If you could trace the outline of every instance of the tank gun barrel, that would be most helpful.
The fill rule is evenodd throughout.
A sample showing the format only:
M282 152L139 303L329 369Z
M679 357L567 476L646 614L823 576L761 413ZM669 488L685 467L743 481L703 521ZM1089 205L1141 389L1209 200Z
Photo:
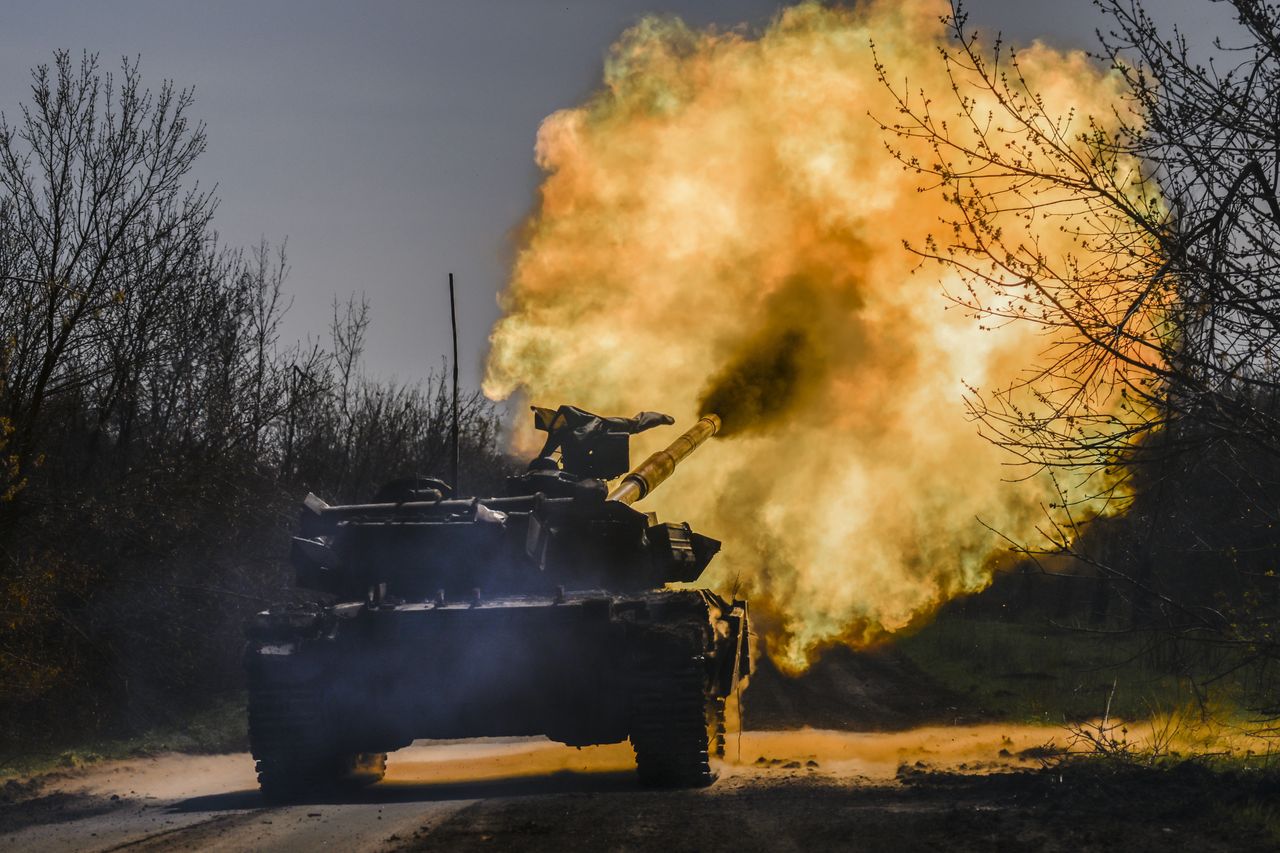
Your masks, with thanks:
M721 429L721 418L715 414L706 414L665 449L655 452L628 474L621 481L608 495L608 500L620 502L629 505L643 498L668 478L680 462Z

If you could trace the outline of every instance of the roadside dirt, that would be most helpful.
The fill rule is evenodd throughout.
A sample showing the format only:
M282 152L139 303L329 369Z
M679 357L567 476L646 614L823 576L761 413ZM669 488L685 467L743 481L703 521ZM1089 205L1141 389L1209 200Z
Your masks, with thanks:
M261 802L249 755L160 755L6 784L0 791L0 850L42 851L187 850L244 851L493 851L772 851L1062 851L1275 850L1279 839L1266 828L1280 826L1280 791L1261 790L1258 782L1186 775L1045 771L1034 757L1047 742L1064 739L1060 728L967 722L956 708L964 706L891 650L863 652L835 651L795 680L762 663L748 691L744 733L730 733L718 783L703 790L648 791L637 785L628 744L574 749L537 738L418 743L391 756L386 781L356 794L281 807Z
M533 798L480 801L412 840L407 849L422 851L470 851L516 849L549 853L564 850L760 851L922 851L1038 851L1056 853L1083 851L1166 852L1170 850L1223 851L1274 850L1275 841L1183 799L1161 806L1159 785L1136 797L1116 789L1097 792L1069 787L1047 774L1022 772L988 775L923 773L896 784L860 782L802 770L737 775L706 791L671 794L636 792L625 798L590 791Z
M422 742L392 755L386 782L352 796L279 807L265 807L256 791L249 755L195 756L171 755L110 764L49 779L0 806L0 849L31 851L188 850L448 850L617 851L932 850L1274 850L1263 836L1235 827L1213 802L1197 808L1192 795L1168 797L1147 783L1060 780L1017 753L1040 746L1056 734L1050 728L987 725L873 733L805 730L745 733L731 739L717 785L694 791L647 791L637 787L630 749L625 745L572 749L540 739Z

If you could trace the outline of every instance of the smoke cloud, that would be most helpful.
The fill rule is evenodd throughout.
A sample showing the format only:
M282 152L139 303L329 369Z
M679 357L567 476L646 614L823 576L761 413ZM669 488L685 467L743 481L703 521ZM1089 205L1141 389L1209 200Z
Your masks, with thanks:
M940 192L918 188L917 176L888 155L876 118L893 121L895 105L876 77L870 40L892 76L926 91L947 93L951 84L936 51L947 48L939 18L949 10L942 0L891 0L853 11L808 4L788 9L763 33L695 31L672 19L646 19L622 36L607 58L604 87L581 106L548 116L537 135L536 160L546 174L502 300L505 315L493 329L485 389L495 399L519 393L541 405L572 403L607 415L656 408L674 414L681 429L705 411L722 415L725 432L691 457L643 506L726 541L703 583L749 596L769 634L769 649L785 665L802 666L813 649L829 641L863 643L902 627L956 594L984 588L1004 550L1000 539L982 523L1029 542L1055 492L1043 477L1010 483L1007 457L980 438L963 405L964 385L1005 386L1054 341L1026 323L988 330L949 306L944 290L963 286L936 267L920 268L903 241L920 245L948 211ZM1035 45L1020 54L1023 70L1053 112L1106 116L1118 98L1119 82L1078 55ZM1029 224L1046 252L1070 250L1057 225ZM675 431L655 430L638 437L635 458L671 441ZM520 424L516 443L536 447L536 439Z

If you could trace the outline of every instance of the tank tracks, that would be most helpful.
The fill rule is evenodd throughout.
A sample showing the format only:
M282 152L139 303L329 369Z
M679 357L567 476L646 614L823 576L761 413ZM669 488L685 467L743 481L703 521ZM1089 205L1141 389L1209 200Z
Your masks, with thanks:
M701 656L681 662L649 665L637 672L633 680L631 741L636 757L638 774L642 784L649 787L699 787L709 785L718 777L710 764L710 756L723 756L725 727L724 700L710 694L706 672Z
M320 691L310 686L287 685L250 689L249 706L249 728L251 752L256 760L257 777L264 796L272 801L288 801L323 793L336 788L369 785L381 780L386 773L386 753L349 754L334 748L327 731Z

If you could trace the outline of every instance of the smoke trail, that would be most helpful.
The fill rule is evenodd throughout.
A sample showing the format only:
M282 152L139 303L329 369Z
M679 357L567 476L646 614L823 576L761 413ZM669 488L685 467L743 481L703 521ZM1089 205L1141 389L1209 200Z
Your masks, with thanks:
M604 88L581 107L553 114L540 127L535 154L546 176L503 300L505 315L494 328L485 389L495 399L519 392L542 404L569 402L608 414L661 408L686 425L706 410L724 417L724 435L692 458L645 506L726 540L709 580L724 589L738 582L770 613L771 650L795 666L818 644L836 639L857 643L898 628L955 594L985 587L1002 545L977 519L1029 541L1053 492L1046 481L1005 482L1004 458L965 419L962 381L981 386L1007 385L1048 343L1027 324L987 331L949 307L934 269L918 273L903 240L921 244L947 208L939 193L920 191L914 175L888 156L872 114L891 119L895 107L876 78L869 39L893 73L928 91L947 92L950 83L936 53L944 45L941 0L894 0L851 11L806 4L786 10L758 39L736 32L693 31L676 20L646 19L622 36L607 60ZM1106 115L1118 96L1118 81L1094 69L1083 56L1034 46L1020 55L1023 69L1052 112ZM1032 234L1046 252L1067 250L1067 238L1054 227ZM657 431L644 435L637 456L671 439Z

